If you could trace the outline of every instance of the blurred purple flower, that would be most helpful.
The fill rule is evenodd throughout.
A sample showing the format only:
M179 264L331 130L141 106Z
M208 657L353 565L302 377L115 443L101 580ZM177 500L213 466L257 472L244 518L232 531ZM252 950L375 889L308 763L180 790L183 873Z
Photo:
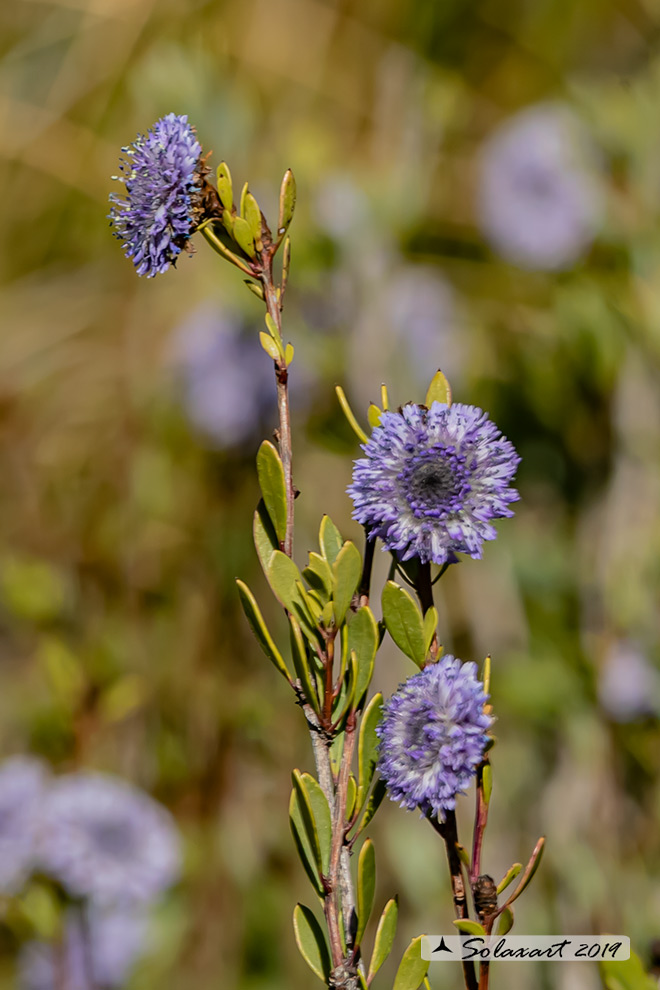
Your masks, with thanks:
M378 768L386 784L390 798L409 810L419 807L423 814L431 813L442 818L445 811L455 808L456 795L466 790L482 758L492 718L483 711L487 697L477 676L476 663L463 663L449 654L404 682L385 705L383 717L377 731L381 741Z
M590 150L585 133L568 108L555 104L540 104L529 107L504 122L486 143L482 155L478 207L479 218L483 231L495 250L510 262L522 268L542 270L557 270L571 267L591 244L597 229L600 211L599 196L594 175L587 169Z
M201 147L187 118L170 113L157 121L145 136L139 134L132 144L121 149L127 157L120 165L121 177L115 177L125 184L127 197L110 194L112 206L109 216L114 234L123 243L125 255L132 259L138 275L154 276L165 271L174 264L195 226L196 200L201 180L200 171Z
M155 898L176 881L180 868L181 853L179 836L174 821L168 811L147 794L119 778L99 773L82 771L60 777L52 783L44 803L38 851L39 867L57 880L74 896L84 897L101 906L147 902Z
M57 946L51 942L36 940L25 943L20 952L18 963L19 987L23 990L59 990L63 985L68 990L113 990L124 985L136 963L148 948L148 918L145 911L133 909L111 910L91 909L87 911L84 920L79 911L69 911L64 926L63 944Z
M259 429L268 413L275 410L275 384L272 363L260 347L255 332L243 333L240 323L210 304L205 304L197 309L177 330L173 348L173 360L181 378L185 408L194 426L220 448L237 447L249 440Z
M449 406L434 401L430 408L409 404L399 412L385 412L363 449L366 456L355 461L352 485L347 489L354 502L353 516L384 542L385 549L395 552L404 560L416 557L422 561L440 564L453 560L458 551L480 559L483 541L494 539L497 534L491 520L514 515L507 505L520 497L510 485L520 460L513 446L479 408L458 403Z
M601 669L598 684L598 696L601 707L616 722L624 723L648 716L660 717L660 671L652 665L640 650L630 641L622 640L614 643L607 656Z
M16 893L28 877L34 864L35 846L42 800L47 785L48 773L43 763L29 756L15 756L4 762L0 768L0 894Z

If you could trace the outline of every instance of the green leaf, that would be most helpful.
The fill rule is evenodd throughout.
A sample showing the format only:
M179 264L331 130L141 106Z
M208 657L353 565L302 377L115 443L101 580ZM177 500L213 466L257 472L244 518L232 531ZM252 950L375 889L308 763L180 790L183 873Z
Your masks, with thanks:
M251 628L259 644L266 655L289 682L292 683L293 679L279 651L270 634L254 596L245 583L237 579L237 585L242 606Z
M355 939L355 944L360 946L373 906L375 891L375 849L371 839L366 839L359 853L357 875L357 929Z
M425 399L424 404L428 407L435 401L451 406L452 396L451 388L447 379L440 369L438 370L431 381Z
M368 408L367 415L368 423L372 429L376 428L380 423L383 411L379 407L372 402Z
M417 990L423 982L429 967L429 961L421 959L421 947L422 935L413 939L405 951L395 977L393 990Z
M365 801L373 778L378 759L378 751L379 741L376 730L382 716L383 698L381 693L377 693L369 702L363 714L361 721L358 740L358 782L357 807L361 808Z
M289 615L291 649L294 666L303 694L316 713L320 716L320 706L317 693L312 682L312 675L308 658L306 643L299 624L293 615Z
M371 681L378 644L378 625L369 606L362 606L350 619L347 626L347 637L348 649L356 652L358 663L358 676L356 686L356 706L360 702Z
M247 221L241 217L235 217L233 223L233 237L240 248L250 257L255 257L256 251L253 236Z
M279 204L278 233L279 236L283 235L286 231L293 217L296 201L296 185L294 175L290 168L285 173L281 184Z
M346 820L350 821L355 811L357 794L357 784L354 775L350 774L348 779L346 808Z
M342 720L354 706L355 700L355 693L357 674L357 661L355 653L351 653L348 668L348 672L343 681L340 692L335 701L335 725L339 725Z
M467 849L461 843L456 843L455 847L460 860L467 867L468 871L470 867L470 856Z
M482 781L483 799L487 807L489 803L492 793L492 768L489 762L482 767Z
M249 192L245 194L243 210L244 210L244 218L248 225L251 234L258 248L261 239L262 231L261 212L257 202L254 196Z
M515 901L529 884L536 872L541 862L545 844L545 837L541 837L538 841L521 879L515 891L507 900L507 905Z
M320 852L322 872L327 875L329 867L332 838L332 828L330 807L318 781L308 773L299 774L300 785L305 789L308 803L311 809L316 836L316 844Z
M425 658L428 654L437 628L438 618L438 613L436 608L432 605L427 611L423 619L423 626L425 649Z
M305 822L304 811L304 801L299 795L298 789L294 786L291 794L289 806L289 823L298 854L307 875L316 892L322 897L324 893L323 885L320 878L316 864L316 859Z
M375 937L373 951L368 971L367 982L370 983L385 961L391 950L396 933L398 913L398 905L396 899L391 899L386 904L379 921Z
M499 915L497 933L499 935L505 935L512 929L514 922L514 913L512 907L505 907Z
M274 445L267 440L263 440L259 448L256 459L258 479L265 506L272 521L279 541L283 543L286 537L287 519L287 500L284 470L280 456Z
M321 522L319 536L319 543L321 551L329 565L333 565L344 543L343 539L337 528L328 515L323 515Z
M338 554L332 566L333 578L333 596L336 624L341 625L345 617L360 579L362 567L362 559L357 547L351 542L347 540Z
M293 920L295 937L300 952L307 964L323 983L328 983L331 970L330 956L325 936L315 915L309 908L301 904L297 904L294 910Z
M246 181L243 186L241 192L239 204L239 208L240 216L244 218L245 216L245 199L248 193L249 189L248 182Z
M279 348L277 342L269 335L263 331L259 331L259 339L263 349L274 361L278 361L281 357Z
M217 169L217 187L219 196L223 206L227 211L231 211L233 207L233 191L230 170L225 162L221 162Z
M335 775L337 775L340 767L343 750L345 734L339 732L332 741L329 748L329 753L332 770Z
M327 601L331 597L333 586L333 574L331 569L325 558L314 552L310 552L309 557L309 563L302 573L309 586L321 593L324 601Z
M383 779L379 777L376 781L356 830L355 835L359 834L366 828L373 818L384 798L387 792L385 783Z
M497 886L497 895L501 894L506 888L519 874L523 868L521 863L514 863Z
M245 278L244 283L253 294L261 301L265 301L265 296L263 288L261 284L255 282Z
M314 616L310 613L310 605L305 595L300 572L294 562L285 554L276 549L272 555L266 572L266 576L273 592L283 606L301 622L314 637L316 628Z
M401 651L418 665L422 666L426 655L423 619L420 611L410 594L393 581L388 581L383 589L382 598L383 616L388 632Z
M309 793L302 779L302 775L295 768L292 772L292 780L297 793L302 814L302 820L313 855L316 868L323 873L323 865L319 834L317 829Z
M253 524L253 537L256 550L263 569L266 575L274 552L279 549L279 541L271 520L263 500L260 500L254 515Z
M631 950L630 960L606 960L599 962L600 975L606 990L657 990L657 982L646 972L638 955ZM612 936L613 941L617 940Z
M486 933L484 927L477 922L469 919L454 919L452 923L460 932L471 935L485 935Z
M285 348L285 352L284 356L286 365L288 366L292 363L294 355L294 348L291 343L287 343Z

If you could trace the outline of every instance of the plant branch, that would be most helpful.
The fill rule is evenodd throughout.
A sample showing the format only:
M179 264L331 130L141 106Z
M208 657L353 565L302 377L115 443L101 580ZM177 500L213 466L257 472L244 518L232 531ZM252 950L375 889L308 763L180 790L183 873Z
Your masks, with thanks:
M292 441L288 384L288 367L285 360L282 358L275 362L279 421L279 448L284 470L287 506L287 522L283 551L291 558L293 551L294 513L295 490L293 485L292 464ZM282 324L280 299L273 279L272 262L272 254L266 251L263 257L263 267L260 277L263 288L267 311L281 335Z
M427 817L434 830L442 837L445 844L450 876L454 908L457 919L468 919L469 915L465 882L460 858L457 851L458 839L455 811L449 809L445 814L445 822L440 822L429 813ZM471 961L463 960L463 970L466 990L479 990L474 967Z

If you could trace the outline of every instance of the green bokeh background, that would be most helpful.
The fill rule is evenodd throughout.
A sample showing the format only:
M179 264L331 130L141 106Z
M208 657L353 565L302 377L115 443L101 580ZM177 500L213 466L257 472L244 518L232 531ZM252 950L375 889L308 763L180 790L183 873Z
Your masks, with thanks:
M337 407L333 385L343 381L356 408L364 409L386 375L394 401L421 400L435 365L451 374L457 399L484 406L520 451L520 504L480 562L466 561L443 577L438 594L444 645L467 660L493 653L493 698L498 717L494 800L484 865L497 878L546 834L548 851L533 887L518 904L517 929L529 933L625 932L648 963L650 941L660 935L660 749L657 717L613 723L597 703L598 673L617 641L630 640L659 668L660 505L660 4L655 0L521 0L517 2L246 0L19 0L0 9L0 224L3 234L0 298L0 753L41 753L59 769L87 766L119 772L147 788L174 811L185 838L186 874L158 912L155 950L134 975L134 990L311 987L317 982L297 955L290 922L294 902L310 896L288 834L290 768L312 769L302 714L250 638L233 585L238 574L257 589L274 624L278 622L250 545L250 521L258 491L252 462L259 438L235 451L216 450L186 419L172 366L172 332L201 305L211 304L261 326L261 308L234 272L200 242L196 256L156 280L138 279L109 232L105 216L120 147L166 112L188 113L215 165L225 157L239 185L247 178L267 215L273 216L282 171L293 167L299 190L285 322L307 380L307 401L294 416L298 552L313 548L321 512L329 512L347 537L360 538L345 491L357 446ZM497 259L475 225L476 166L481 143L505 116L530 103L549 99L571 104L598 147L604 212L600 236L584 260L561 275L524 272ZM451 916L443 852L428 826L388 802L373 825L379 876L377 905L398 891L401 923L395 957L415 934L447 930ZM437 359L425 375L406 358L406 341L391 324L393 292L419 271L445 279L453 298L452 320L438 313ZM494 969L494 987L596 990L599 975L592 965L520 964ZM388 693L412 670L386 642L374 685ZM0 987L14 987L15 929L2 928ZM458 988L459 972L435 966L432 987ZM373 986L391 986L391 964Z

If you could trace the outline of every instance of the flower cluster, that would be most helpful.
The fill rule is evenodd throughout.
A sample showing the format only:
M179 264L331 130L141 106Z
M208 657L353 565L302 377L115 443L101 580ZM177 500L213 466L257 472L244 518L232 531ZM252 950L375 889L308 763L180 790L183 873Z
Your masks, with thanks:
M503 124L488 141L483 151L479 196L479 218L485 234L494 247L503 257L522 268L542 270L558 270L572 266L589 246L596 232L600 211L594 180L585 166L589 157L586 139L576 120L566 108L552 104L540 104L524 110Z
M406 681L385 705L384 714L377 731L381 740L379 770L386 784L390 798L411 810L419 807L423 814L433 814L442 818L445 812L454 808L456 795L466 790L483 756L492 719L483 709L487 699L482 683L477 679L476 663L463 663L449 654Z
M51 944L36 941L25 945L20 964L21 985L29 990L50 990L61 985L73 990L92 990L93 986L108 988L121 985L129 968L143 949L149 906L177 879L180 868L180 839L171 814L148 795L119 778L85 770L52 778L40 760L16 756L0 766L0 894L16 895L34 873L44 876L57 884L72 907L65 919L64 942L56 964L64 967L66 979L55 973L56 954ZM87 952L92 972L83 966Z
M118 177L125 185L127 198L111 194L112 207L109 216L115 234L123 243L126 256L131 258L138 274L152 277L165 271L176 262L177 257L185 246L196 225L200 205L202 176L201 147L187 118L170 113L156 122L146 135L139 135L132 144L122 149L127 158L119 165L122 175Z
M520 460L515 450L481 409L458 403L449 406L434 401L429 409L409 403L399 412L384 412L380 422L363 448L366 457L356 461L349 493L354 501L354 518L367 527L371 536L381 538L386 548L405 560L416 557L424 563L433 562L441 564L455 560L455 553L464 552L475 558L481 557L483 541L494 539L497 534L490 520L513 515L507 505L520 497L510 484Z

